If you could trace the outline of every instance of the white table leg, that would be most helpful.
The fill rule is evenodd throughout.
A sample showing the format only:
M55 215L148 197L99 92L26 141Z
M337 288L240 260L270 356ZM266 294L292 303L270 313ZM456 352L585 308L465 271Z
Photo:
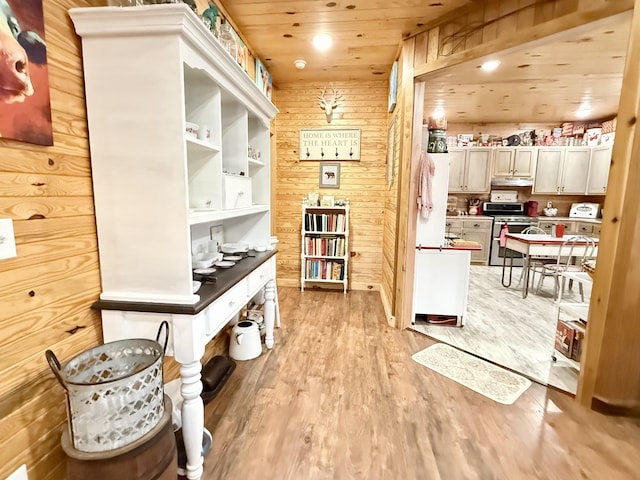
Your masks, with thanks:
M264 319L266 335L265 338L265 344L270 350L274 345L274 333L275 311L275 281L272 279L267 282L264 288L265 290L265 296Z
M202 444L204 425L204 409L203 402L200 396L202 391L201 374L201 365L200 361L194 361L186 364L182 364L180 369L181 379L181 394L183 398L182 411L182 428L186 454L187 458L186 473L187 480L197 480L201 479L203 472Z

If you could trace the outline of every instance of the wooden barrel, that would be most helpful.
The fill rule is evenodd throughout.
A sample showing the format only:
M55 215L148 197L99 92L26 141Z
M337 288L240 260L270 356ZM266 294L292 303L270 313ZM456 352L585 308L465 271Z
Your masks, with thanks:
M164 400L164 414L159 423L152 430L136 441L124 447L104 452L83 452L74 448L71 442L67 430L62 435L61 444L67 458L67 480L177 480L177 451L172 422L172 406L170 398L165 395Z

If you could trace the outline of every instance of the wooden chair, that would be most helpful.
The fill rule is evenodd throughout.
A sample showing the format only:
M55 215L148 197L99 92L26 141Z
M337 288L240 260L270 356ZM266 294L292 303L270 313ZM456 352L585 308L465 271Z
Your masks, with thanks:
M554 263L548 263L543 265L539 272L541 274L536 293L540 291L545 277L552 276L555 282L555 293L556 299L560 288L560 277L563 272L572 271L581 271L583 262L588 258L592 258L595 250L595 243L592 238L583 236L575 236L569 238L563 242L559 249L557 259ZM577 256L574 251L577 246L585 246L584 252ZM583 285L580 283L579 288L582 301L584 301ZM571 282L569 286L571 289Z

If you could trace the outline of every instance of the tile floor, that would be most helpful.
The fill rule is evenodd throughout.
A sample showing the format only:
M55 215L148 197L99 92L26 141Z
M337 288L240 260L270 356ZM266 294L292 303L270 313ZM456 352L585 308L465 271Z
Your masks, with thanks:
M539 294L533 289L525 300L521 296L521 286L516 286L521 269L514 267L512 287L506 288L501 283L502 268L494 266L471 266L467 316L464 327L457 327L423 324L413 325L412 329L523 374L538 382L575 394L579 372L558 354L556 363L550 358L553 351L556 326L556 314L554 302L553 280L547 277ZM580 300L578 288L575 284L572 290L565 290L563 300ZM590 290L585 288L585 298L587 302Z

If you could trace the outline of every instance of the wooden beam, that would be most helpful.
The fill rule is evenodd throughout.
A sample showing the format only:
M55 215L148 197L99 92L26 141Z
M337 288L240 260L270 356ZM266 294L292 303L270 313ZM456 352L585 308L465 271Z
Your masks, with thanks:
M408 276L407 269L407 250L414 247L415 233L411 239L409 224L409 214L412 201L410 196L411 186L411 150L414 98L414 76L413 63L415 51L415 39L411 39L404 42L401 60L401 71L399 92L400 104L402 110L399 118L400 124L400 158L398 174L398 187L397 220L396 228L397 236L397 256L395 290L394 294L396 305L395 311L397 327L406 328L410 323L411 301L413 278ZM405 291L408 287L410 292ZM411 276L413 271L411 266Z
M532 42L539 41L549 36L580 27L633 9L633 0L619 0L615 2L610 2L590 10L582 10L556 18L547 22L523 29L513 33L447 56L441 56L435 61L415 66L415 76L420 77L447 67L460 64L498 52L510 50Z
M640 165L637 160L640 156L640 75L637 66L640 62L640 0L636 0L620 101L616 134L601 233L597 265L591 299L586 344L580 375L577 398L584 405L590 407L624 409L630 412L640 409L640 329L638 325L640 306L637 292L640 285L640 270L636 262L637 248L640 243L640 222L638 218L640 201Z

